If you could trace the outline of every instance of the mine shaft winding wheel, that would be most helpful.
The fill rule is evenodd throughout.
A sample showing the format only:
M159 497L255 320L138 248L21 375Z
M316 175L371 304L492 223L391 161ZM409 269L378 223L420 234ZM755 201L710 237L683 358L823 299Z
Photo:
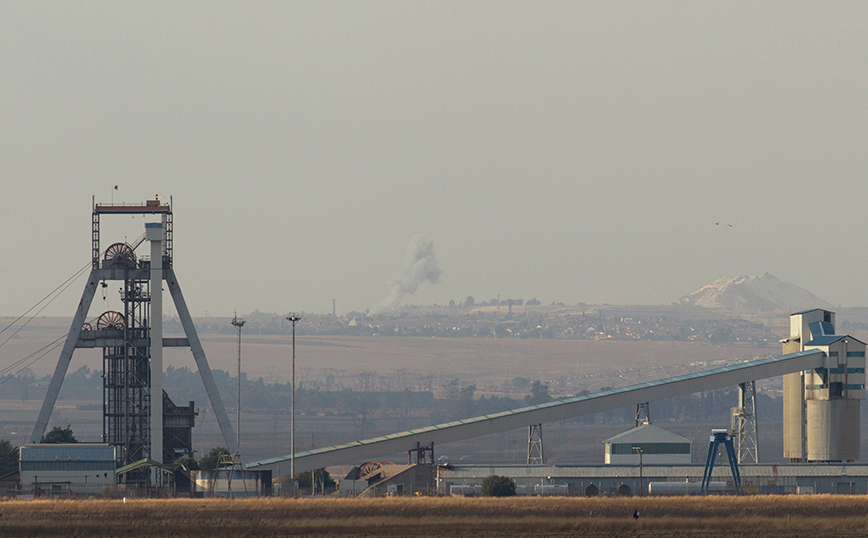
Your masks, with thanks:
M135 262L135 255L133 249L129 244L123 242L119 242L111 245L106 249L104 257L105 260L131 261Z
M359 476L363 477L383 467L382 463L375 461L367 462L360 466L359 471Z
M96 326L97 330L122 330L125 326L125 320L122 313L114 311L107 311L100 315L97 320L97 324Z

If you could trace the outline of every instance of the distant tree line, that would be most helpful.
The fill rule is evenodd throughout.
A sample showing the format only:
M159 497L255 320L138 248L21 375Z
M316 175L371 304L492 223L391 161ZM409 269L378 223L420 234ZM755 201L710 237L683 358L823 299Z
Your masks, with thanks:
M303 384L296 389L296 408L300 414L312 414L373 417L377 415L404 416L415 413L437 419L449 420L489 414L552 401L548 383L517 376L509 383L516 396L477 395L477 386L454 378L445 380L441 386L422 391L405 388L401 390L325 390L322 382ZM735 405L737 387L730 387L653 402L653 416L662 420L678 422L728 419L730 408ZM288 409L291 404L291 387L289 383L266 383L262 377L252 380L242 374L243 405L246 409L261 410ZM198 373L187 367L175 368L169 366L164 375L164 387L173 400L182 402L192 400L203 406L208 406L208 398ZM100 373L84 366L66 376L63 389L87 390L94 400L101 400L102 377ZM619 423L633 421L634 410L626 408L573 419L583 423ZM237 391L237 378L222 370L216 368L213 372L216 384L226 403L231 404ZM761 392L757 396L757 406L764 417L777 418L782 416L781 402ZM38 383L45 384L50 376L38 379L30 373L12 379L2 386L4 390L21 390ZM590 394L588 389L574 395L579 396ZM359 384L374 387L376 382ZM600 387L600 392L612 387ZM440 398L436 394L434 388L439 389Z

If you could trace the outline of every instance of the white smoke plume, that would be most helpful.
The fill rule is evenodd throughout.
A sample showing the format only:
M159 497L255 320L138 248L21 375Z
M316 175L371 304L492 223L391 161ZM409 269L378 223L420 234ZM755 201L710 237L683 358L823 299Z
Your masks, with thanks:
M391 292L388 298L380 302L372 309L372 313L377 313L393 309L397 306L405 295L415 293L420 285L426 281L432 284L438 284L441 271L437 266L435 254L433 248L433 241L428 241L425 235L416 235L411 240L407 248L406 256L401 277L390 281Z

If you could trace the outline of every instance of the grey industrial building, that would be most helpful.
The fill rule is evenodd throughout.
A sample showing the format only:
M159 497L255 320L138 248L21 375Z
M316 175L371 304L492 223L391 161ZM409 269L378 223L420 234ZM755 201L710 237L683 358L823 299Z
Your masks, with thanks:
M544 466L506 465L491 466L473 465L442 466L437 468L437 490L443 494L448 494L452 485L481 485L484 478L492 474L508 476L531 493L537 485L566 485L570 495L583 496L610 495L637 495L643 493L666 494L666 490L652 487L657 484L690 484L694 487L675 489L672 493L698 493L704 465L646 465L642 467L638 465L566 465ZM868 494L868 464L748 464L740 466L744 494L803 494L816 493L839 494ZM722 465L715 468L711 481L720 486L719 491L735 493L728 467Z
M643 424L604 441L605 464L653 464L682 465L691 463L692 441L686 438L665 430L649 423ZM642 456L640 461L640 451Z
M116 484L116 460L115 447L105 444L73 443L75 444L32 444L19 447L19 493L36 496L100 495Z

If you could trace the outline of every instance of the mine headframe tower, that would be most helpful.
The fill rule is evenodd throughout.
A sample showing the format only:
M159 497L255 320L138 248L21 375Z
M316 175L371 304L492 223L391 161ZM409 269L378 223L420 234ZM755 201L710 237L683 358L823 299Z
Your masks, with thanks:
M114 338L106 338L103 347L103 441L116 447L116 452L119 466L127 465L149 456L151 439L150 411L152 402L161 403L159 396L152 397L151 391L150 352L150 329L148 325L150 314L150 282L148 278L150 260L137 260L131 247L123 243L115 243L106 250L103 264L123 271L123 285L121 296L124 307L124 312L109 311L100 315L97 321L96 331L114 331Z
M43 436L75 348L102 348L104 372L103 391L103 441L116 447L119 467L147 458L159 463L171 463L184 449L189 450L189 433L176 433L178 417L170 416L165 422L163 412L167 399L170 410L175 408L162 389L162 347L190 347L227 447L232 455L238 452L234 434L173 269L173 228L171 204L163 204L158 197L143 204L93 204L91 229L92 253L92 268L31 437L31 443L39 443ZM159 216L159 222L146 222L144 235L133 244L113 243L102 253L100 246L100 216L107 214ZM122 281L123 312L109 311L100 315L93 326L85 321L97 288L109 281ZM164 281L169 290L187 338L162 338L162 289ZM151 244L150 256L137 257L134 250L146 240ZM194 414L192 404L181 421L191 426ZM170 432L164 441L164 429ZM187 438L179 445L176 440Z

